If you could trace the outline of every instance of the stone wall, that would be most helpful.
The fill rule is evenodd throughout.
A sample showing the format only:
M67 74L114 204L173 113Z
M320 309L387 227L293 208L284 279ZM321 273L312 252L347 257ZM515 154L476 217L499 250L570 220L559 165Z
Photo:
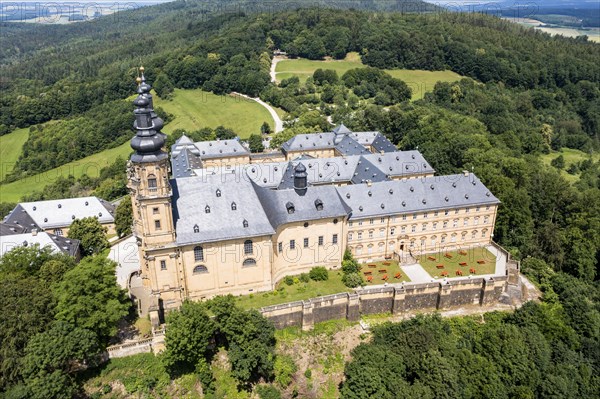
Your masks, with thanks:
M300 327L305 330L312 328L315 323L336 319L346 319L354 321L360 320L360 315L384 313L398 314L404 312L419 310L442 310L474 304L482 306L497 303L506 288L508 276L498 276L490 278L453 279L441 282L395 284L378 288L359 289L352 293L343 293L261 308L261 314L273 321L277 328L294 327Z

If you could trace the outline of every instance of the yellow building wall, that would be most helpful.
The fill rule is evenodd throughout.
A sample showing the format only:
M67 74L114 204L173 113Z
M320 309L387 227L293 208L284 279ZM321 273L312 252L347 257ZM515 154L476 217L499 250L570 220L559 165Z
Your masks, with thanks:
M238 165L245 165L250 163L250 155L242 155L240 156L223 157L215 158L206 158L202 157L202 162L203 168L210 167L228 167L232 168Z
M332 147L331 149L311 150L295 151L291 151L286 154L286 160L293 160L298 157L303 155L307 155L316 158L330 158L335 156L335 151Z

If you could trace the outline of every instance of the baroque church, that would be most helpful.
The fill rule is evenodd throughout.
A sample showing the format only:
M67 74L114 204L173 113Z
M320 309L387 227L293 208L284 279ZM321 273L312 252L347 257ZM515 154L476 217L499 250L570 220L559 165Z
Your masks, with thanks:
M134 233L139 247L141 274L144 284L165 309L178 307L184 299L199 300L222 294L249 294L273 289L283 277L307 272L313 267L340 268L344 250L349 249L360 262L390 259L409 261L418 254L485 245L491 242L499 201L472 172L438 176L419 151L400 151L384 136L377 132L353 132L341 125L329 132L298 135L282 145L281 151L252 155L238 139L194 142L184 135L172 146L170 155L166 152L162 121L154 112L150 85L145 81L143 77L138 80L138 96L135 100L135 135L131 141L134 152L128 164L128 183L133 206Z

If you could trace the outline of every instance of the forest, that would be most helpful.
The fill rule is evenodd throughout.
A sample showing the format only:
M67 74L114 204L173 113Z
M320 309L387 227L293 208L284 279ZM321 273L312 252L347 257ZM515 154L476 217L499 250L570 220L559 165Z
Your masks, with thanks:
M378 129L402 150L419 149L440 175L472 170L501 201L493 239L522 261L522 271L543 291L543 298L512 313L488 313L482 318L426 316L376 328L370 341L357 346L345 368L340 398L403 397L444 398L507 398L593 397L600 388L600 161L595 156L600 148L600 46L580 39L554 37L485 15L475 14L372 12L384 6L376 1L360 10L314 8L261 13L245 8L211 14L195 1L177 1L87 23L42 27L44 34L19 24L2 24L1 67L0 134L31 126L29 138L9 180L51 168L127 141L133 108L124 101L133 94L137 66L142 62L160 97L168 97L172 88L205 90L220 94L235 91L259 97L287 112L284 132L273 135L273 147L295 134L331 129L327 117L356 131ZM69 367L74 362L87 362L106 345L128 308L109 276L115 268L100 257L87 258L78 266L65 259L23 250L0 260L1 285L6 305L0 313L2 320L0 390L9 390L9 397L62 397L48 387L66 387L78 394L87 374ZM168 379L189 372L197 377L208 394L222 398L214 383L222 369L213 364L221 358L214 346L184 346L197 339L221 344L233 365L231 377L239 392L256 392L262 399L277 398L294 391L294 373L303 373L273 354L273 328L253 313L238 312L224 299L211 305L182 308L191 321L175 312L171 321L176 326L162 364ZM125 160L118 159L97 177L63 178L23 199L32 200L70 197L91 193L110 200L125 195ZM324 66L304 83L294 77L272 85L268 72L275 49L285 50L289 56L313 59L342 58L349 52L357 52L366 66L338 75ZM438 83L422 100L411 101L411 87L381 70L395 68L438 70L449 69L465 77L456 83ZM65 293L88 300L73 282L80 282L105 276L103 289L112 296L111 309L83 309L87 315L79 320ZM541 158L565 148L580 150L586 158L566 168L559 155L547 166ZM235 132L220 128L187 132L196 140L231 137ZM43 342L55 342L69 349L57 364L43 363L53 348ZM252 334L233 339L240 324L250 326ZM200 327L212 311L218 318L206 329ZM11 322L17 314L27 315L25 324ZM253 345L265 349L266 357L251 349ZM3 215L15 205L2 203ZM255 385L262 378L272 389ZM180 333L186 330L197 332L196 338ZM22 293L37 300L25 304ZM178 131L169 137L169 144L183 132Z

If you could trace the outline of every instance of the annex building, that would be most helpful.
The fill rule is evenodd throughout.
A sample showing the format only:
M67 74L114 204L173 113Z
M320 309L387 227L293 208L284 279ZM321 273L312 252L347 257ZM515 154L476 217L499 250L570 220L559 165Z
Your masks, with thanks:
M128 178L133 206L134 230L140 251L141 273L144 283L165 309L176 307L186 298L197 300L221 294L246 294L270 289L285 276L309 271L314 266L339 267L346 247L362 262L393 258L401 261L419 253L490 244L499 201L472 172L438 177L419 151L400 151L379 132L352 132L342 125L329 132L299 135L286 142L279 153L254 158L238 139L195 143L184 135L172 146L170 157L164 148L165 136L160 131L164 123L154 114L150 89L142 75L134 105L136 134L130 142L134 152L128 165Z

